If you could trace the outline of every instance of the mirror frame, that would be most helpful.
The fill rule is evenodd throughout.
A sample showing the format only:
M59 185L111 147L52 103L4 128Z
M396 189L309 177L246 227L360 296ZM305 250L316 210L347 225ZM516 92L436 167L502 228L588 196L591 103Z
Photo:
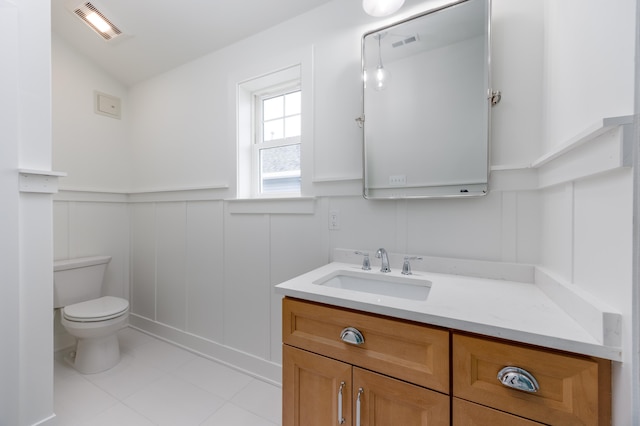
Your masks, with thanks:
M368 187L367 171L371 166L367 164L367 145L365 99L365 83L363 78L362 91L362 115L355 120L363 130L362 135L363 157L363 198L375 200L396 199L449 198L457 198L480 197L487 195L489 188L491 153L491 108L500 101L500 92L493 92L491 81L492 77L491 66L491 0L482 0L485 4L485 15L483 19L486 25L485 46L486 55L484 59L486 70L486 79L485 83L486 93L486 109L483 114L487 124L485 144L487 156L486 173L486 182L464 185L427 185L414 188L401 186L390 188L388 192L397 192L386 195L380 195L372 193L373 189ZM366 37L391 29L403 24L458 5L466 3L473 0L457 0L435 8L430 9L404 19L365 33L361 39L361 77L365 72L365 42ZM383 191L388 189L383 187Z

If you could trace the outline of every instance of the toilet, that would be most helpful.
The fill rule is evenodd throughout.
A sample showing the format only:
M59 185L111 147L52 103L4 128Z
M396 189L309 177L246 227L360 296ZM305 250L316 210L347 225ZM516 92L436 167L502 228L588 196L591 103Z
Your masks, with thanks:
M54 308L61 308L61 323L70 335L75 336L76 348L65 356L65 360L82 374L96 373L110 369L119 362L120 354L117 331L125 327L128 319L129 303L126 299L109 296L100 296L107 266L112 256L95 256L54 261Z

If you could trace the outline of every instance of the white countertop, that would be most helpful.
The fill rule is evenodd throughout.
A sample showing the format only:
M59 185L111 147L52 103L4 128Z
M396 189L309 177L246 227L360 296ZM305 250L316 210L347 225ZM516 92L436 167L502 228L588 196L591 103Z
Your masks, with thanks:
M348 263L333 262L277 285L276 292L283 295L378 314L495 337L617 361L621 360L621 348L603 345L562 309L536 284L529 283L418 271L414 270L412 278L429 280L433 283L427 299L423 301L411 300L318 285L312 283L337 270L349 270L367 274L406 278L396 269L384 275L373 265L371 271L363 271L359 265Z

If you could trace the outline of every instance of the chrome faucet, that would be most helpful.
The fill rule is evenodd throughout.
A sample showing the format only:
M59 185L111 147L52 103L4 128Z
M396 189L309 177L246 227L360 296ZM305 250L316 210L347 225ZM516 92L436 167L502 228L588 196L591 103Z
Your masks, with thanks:
M389 266L389 261L387 251L383 248L379 248L376 253L376 258L380 258L381 260L381 267L380 272L386 273L391 272L391 270Z

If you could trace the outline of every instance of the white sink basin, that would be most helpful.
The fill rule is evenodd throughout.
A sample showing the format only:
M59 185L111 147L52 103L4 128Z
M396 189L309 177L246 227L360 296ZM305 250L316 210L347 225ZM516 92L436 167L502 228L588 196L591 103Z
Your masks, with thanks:
M312 284L372 294L388 296L412 300L426 300L428 296L431 286L431 281L410 276L405 277L401 276L388 275L375 272L364 272L345 270L337 270L313 282Z

